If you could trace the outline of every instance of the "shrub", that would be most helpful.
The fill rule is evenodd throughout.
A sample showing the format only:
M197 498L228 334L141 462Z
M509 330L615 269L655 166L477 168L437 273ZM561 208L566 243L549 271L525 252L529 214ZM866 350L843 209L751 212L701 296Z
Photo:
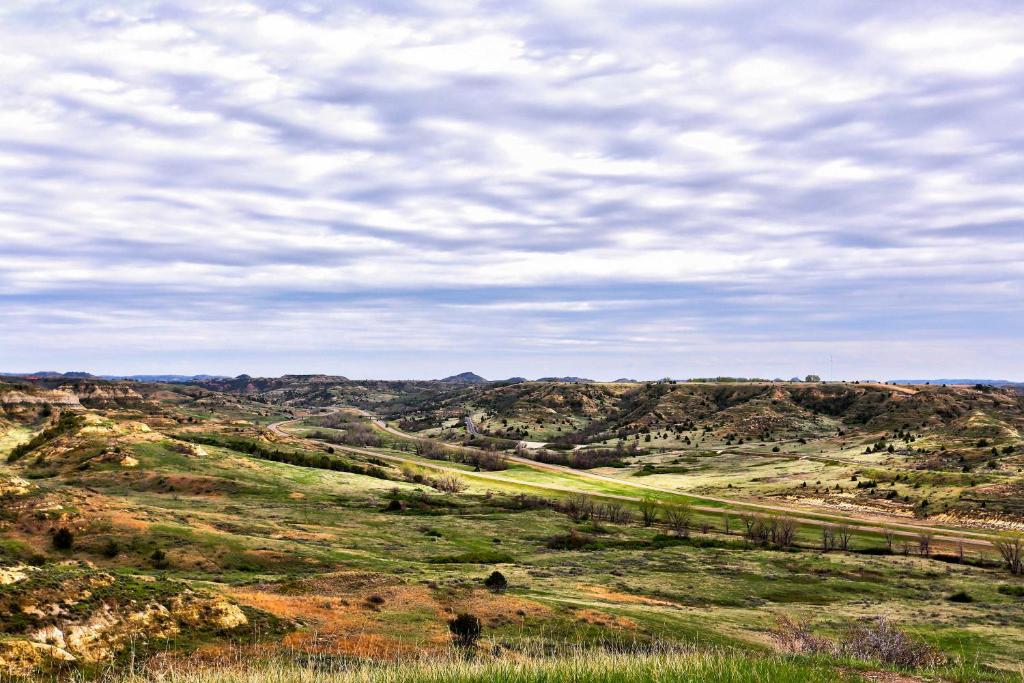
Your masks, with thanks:
M479 619L471 614L465 613L461 613L448 622L449 629L452 634L454 643L459 647L468 648L474 647L482 632L482 625Z
M1016 597L1024 597L1024 585L1001 585L998 589L998 593L1005 595Z
M592 544L594 540L592 536L580 533L574 529L569 531L569 533L552 536L546 544L548 548L558 550L578 550L583 549Z
M452 475L445 475L428 481L430 486L444 493L459 493L463 491L467 488L467 484L459 477Z
M112 559L116 557L120 554L120 546L115 540L111 539L105 545L102 550L102 554L106 557Z
M493 571L484 581L484 585L493 592L498 593L505 591L508 587L508 581L500 571Z
M969 603L974 602L974 598L970 594L965 591L961 590L954 593L947 598L950 602L963 603Z
M152 554L150 558L153 567L157 569L166 569L169 565L169 561L164 551L158 548Z
M61 527L52 537L52 544L55 549L60 550L71 550L74 544L74 537L71 531L65 527Z
M839 641L813 634L808 623L782 616L772 635L781 649L792 653L809 654L821 654L850 657L863 660L876 661L900 667L910 668L941 665L946 658L937 650L928 644L915 640L884 617L868 623L851 627Z

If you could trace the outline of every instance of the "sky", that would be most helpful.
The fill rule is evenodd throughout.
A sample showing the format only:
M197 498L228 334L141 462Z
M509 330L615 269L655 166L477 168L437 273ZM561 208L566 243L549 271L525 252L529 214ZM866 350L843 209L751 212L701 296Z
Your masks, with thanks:
M0 370L264 375L321 372L360 378L431 378L471 370L487 377L574 375L599 379L710 376L787 377L812 373L835 379L958 376L1024 380L1024 2L675 0L651 2L378 0L374 2L6 0L0 6Z

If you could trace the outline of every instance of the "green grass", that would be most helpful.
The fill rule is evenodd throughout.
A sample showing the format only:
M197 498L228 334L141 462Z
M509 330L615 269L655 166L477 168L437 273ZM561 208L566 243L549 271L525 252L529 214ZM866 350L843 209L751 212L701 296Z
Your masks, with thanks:
M555 657L476 659L452 655L411 662L343 664L331 666L330 662L304 667L294 663L275 661L253 664L241 664L224 669L125 679L122 683L270 683L554 683L558 682L601 683L848 683L865 680L856 674L822 661L779 657L760 657L716 651L684 653L619 653L579 651Z

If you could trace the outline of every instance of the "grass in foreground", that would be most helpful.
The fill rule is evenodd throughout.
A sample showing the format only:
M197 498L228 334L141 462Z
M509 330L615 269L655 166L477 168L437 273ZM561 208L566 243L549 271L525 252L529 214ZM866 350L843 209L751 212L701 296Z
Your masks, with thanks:
M117 679L119 683L559 683L565 682L610 683L719 683L844 683L865 680L854 673L837 669L834 665L811 659L779 657L761 657L719 652L615 653L578 651L564 656L544 658L469 659L456 655L406 662L333 664L326 662L303 666L285 661L231 663L214 669L183 670L173 669L160 673Z

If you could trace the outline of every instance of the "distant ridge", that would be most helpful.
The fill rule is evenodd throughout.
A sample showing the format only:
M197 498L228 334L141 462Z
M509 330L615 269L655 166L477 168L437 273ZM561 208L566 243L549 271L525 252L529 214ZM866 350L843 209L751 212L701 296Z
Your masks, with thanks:
M565 377L546 377L540 378L535 381L542 382L550 382L573 383L593 383L596 381L591 379L571 376L567 376Z
M1021 384L1021 382L1016 382L1008 380L996 379L945 378L938 379L903 379L889 380L893 383L900 384L942 384L965 385L973 385L978 384L996 386Z
M75 371L71 372L37 371L39 372L16 373L6 372L0 373L1 377L12 377L54 379L88 379L111 380L127 380L144 382L183 383L194 381L204 381L214 379L225 379L226 377L218 375L209 375L205 374L193 375L160 374L122 375L96 375L86 372Z
M483 377L472 372L467 371L459 374L446 377L438 381L445 383L484 383L488 381Z

